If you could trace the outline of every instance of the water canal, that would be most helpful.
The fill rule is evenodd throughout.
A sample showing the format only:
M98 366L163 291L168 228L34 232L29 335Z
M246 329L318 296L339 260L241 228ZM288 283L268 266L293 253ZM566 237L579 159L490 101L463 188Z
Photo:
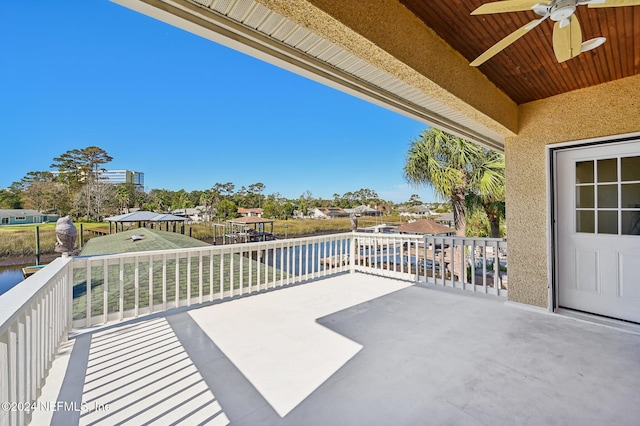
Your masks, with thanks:
M1 295L18 284L23 281L23 277L22 268L32 265L30 264L19 264L21 265L0 266L0 295Z

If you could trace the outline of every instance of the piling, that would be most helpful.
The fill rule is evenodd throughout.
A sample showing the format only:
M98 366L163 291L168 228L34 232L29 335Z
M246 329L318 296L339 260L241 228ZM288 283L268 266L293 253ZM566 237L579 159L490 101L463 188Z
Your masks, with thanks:
M40 265L40 239L39 226L36 226L35 230L36 242L36 265Z

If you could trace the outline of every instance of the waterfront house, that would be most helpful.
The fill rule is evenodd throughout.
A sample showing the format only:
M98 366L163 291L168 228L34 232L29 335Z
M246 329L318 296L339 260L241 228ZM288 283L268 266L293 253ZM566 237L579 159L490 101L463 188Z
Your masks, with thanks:
M401 216L415 218L423 218L431 216L431 211L429 207L425 205L417 205L419 206L401 207L399 209L399 215Z
M337 217L347 217L350 215L344 209L337 207L326 207L324 208L315 208L309 212L309 216L316 219L329 219Z
M438 128L505 153L507 188L508 290L498 284L502 264L493 258L494 282L487 282L488 254L507 250L504 240L349 233L311 239L294 239L124 256L58 259L10 293L11 305L0 312L0 393L13 403L37 398L54 356L70 333L85 332L77 337L63 389L77 401L113 402L113 410L85 413L83 422L178 422L193 414L236 424L445 424L601 423L635 425L640 417L639 394L640 252L640 67L638 6L598 9L615 3L585 4L553 1L555 20L576 12L585 29L581 38L575 19L566 19L557 38L573 58L559 62L553 51L554 25L527 8L506 14L474 16L470 12L488 1L400 0L345 1L341 0L114 0L127 7ZM86 312L70 319L69 279L98 280L101 266L138 271L132 284L119 279L109 287L132 289L130 306L121 297L113 312L99 297L87 297ZM425 244L457 246L472 257L482 251L482 263L448 276L437 269L438 259L419 258ZM469 63L518 28L522 37L477 68ZM30 414L0 410L0 424L23 424ZM583 54L579 41L606 35L605 44ZM137 296L141 284L154 290L146 302ZM145 357L148 370L134 376L135 362ZM124 323L101 330L92 328L113 318ZM269 255L256 269L233 269ZM433 290L432 285L467 291ZM315 259L329 266L318 270ZM302 283L276 292L271 289Z
M263 209L261 208L238 208L237 212L240 216L245 217L262 217Z
M360 205L360 206L350 209L345 208L344 211L349 215L354 214L358 216L375 216L379 214L379 211L366 205Z
M10 225L31 224L35 224L51 222L56 222L60 215L43 213L36 210L28 209L0 209L0 225Z
M208 206L198 206L194 208L187 208L175 210L171 212L173 215L186 218L190 223L199 223L209 221L211 220L212 207Z
M439 224L453 228L455 226L454 221L454 217L452 212L449 212L438 215L434 220Z

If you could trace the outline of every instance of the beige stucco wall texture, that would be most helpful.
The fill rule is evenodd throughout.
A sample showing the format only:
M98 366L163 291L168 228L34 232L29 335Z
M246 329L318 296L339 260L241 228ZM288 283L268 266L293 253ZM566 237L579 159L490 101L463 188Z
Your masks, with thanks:
M616 135L640 131L640 75L518 106L448 45L396 0L345 1L341 0L257 0L258 2L321 35L356 55L367 59L380 68L418 88L431 97L444 103L505 136L507 187L507 220L509 251L509 300L544 307L548 307L548 244L547 176L546 145Z
M640 75L588 88L521 105L519 109L520 120L518 136L505 139L507 194L507 218L509 261L509 300L545 307L548 305L548 223L550 216L547 206L547 176L550 171L546 159L546 145L613 136L630 133L640 132Z

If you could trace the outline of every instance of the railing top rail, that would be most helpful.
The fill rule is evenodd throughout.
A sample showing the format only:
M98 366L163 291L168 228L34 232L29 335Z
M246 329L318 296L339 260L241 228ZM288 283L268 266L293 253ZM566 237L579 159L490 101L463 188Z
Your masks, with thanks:
M23 313L23 309L28 306L36 300L46 288L47 284L58 274L72 261L72 257L64 258L61 257L56 259L44 268L9 290L0 297L2 301L0 305L0 334L3 334L6 330L17 317Z
M376 238L374 237L389 238L414 239L418 238L422 239L426 237L428 239L444 239L458 241L470 244L474 241L496 242L501 243L506 242L506 239L500 238L478 237L441 236L433 235L411 234L381 233L376 233L356 232L351 234L357 237L361 237Z

